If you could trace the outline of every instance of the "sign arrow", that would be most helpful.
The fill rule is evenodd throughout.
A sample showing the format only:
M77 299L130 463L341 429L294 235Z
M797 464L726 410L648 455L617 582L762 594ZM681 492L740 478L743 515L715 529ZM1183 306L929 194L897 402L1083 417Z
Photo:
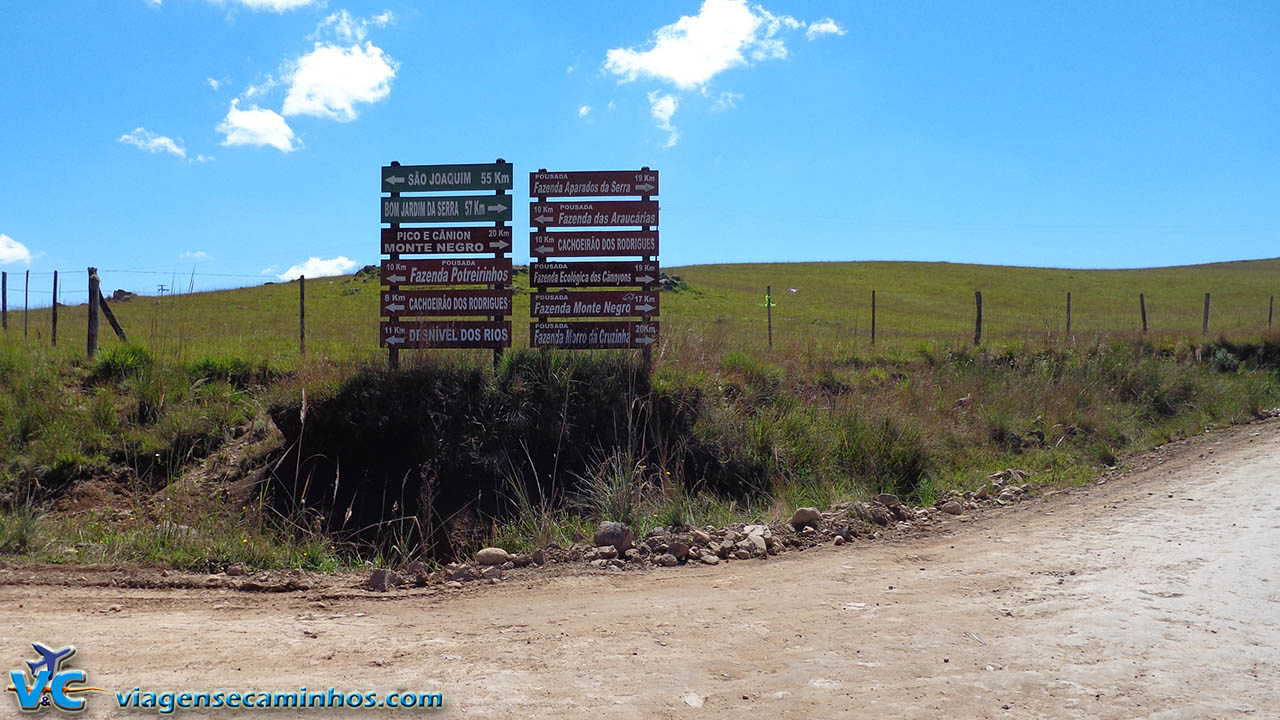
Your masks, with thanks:
M385 342L390 345L394 345L403 343L405 341L404 338L397 336L386 338Z
M399 284L403 282L407 279L405 275L387 275L387 281L392 284Z
M550 254L554 249L553 247L543 245L535 248L536 254L546 255Z
M404 310L405 306L401 304L397 303L386 305L385 309L389 312L394 312Z
M553 216L540 215L535 217L534 219L537 224L546 224L555 219Z
M636 311L647 312L653 310L656 306L647 303L641 304L635 306Z
M489 212L500 212L504 211L509 207L501 204L496 205L488 205L487 207Z
M652 344L654 340L652 337L641 337L634 340L635 343L645 345Z
M635 190L647 191L651 190L655 187L653 185L648 183L640 184L635 185Z
M656 279L651 276L645 275L635 277L636 282L642 284L647 284L652 282Z
M505 249L510 245L506 241L498 240L500 241L490 242L489 246L494 248Z
M385 182L392 185L404 183L406 179L402 176L389 176Z

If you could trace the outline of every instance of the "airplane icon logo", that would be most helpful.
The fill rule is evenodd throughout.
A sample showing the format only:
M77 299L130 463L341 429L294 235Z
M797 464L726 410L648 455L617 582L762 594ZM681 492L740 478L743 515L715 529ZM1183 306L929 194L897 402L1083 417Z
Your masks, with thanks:
M57 675L61 670L63 663L75 655L76 650L75 646L67 646L59 650L55 651L40 643L33 643L32 646L42 658L26 662L33 677L37 676L43 668L47 669L51 675Z

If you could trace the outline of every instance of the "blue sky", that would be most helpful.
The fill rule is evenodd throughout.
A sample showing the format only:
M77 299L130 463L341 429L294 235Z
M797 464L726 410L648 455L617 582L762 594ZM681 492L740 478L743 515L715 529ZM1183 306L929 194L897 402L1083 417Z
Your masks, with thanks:
M790 0L621 3L450 3L295 0L48 0L7 3L0 27L0 168L0 268L10 272L10 303L20 298L14 278L29 268L42 288L55 268L70 275L65 302L83 302L82 273L88 264L103 268L105 285L153 292L158 283L205 288L252 284L304 269L310 275L378 262L378 168L394 159L409 164L513 161L516 169L516 262L527 261L527 172L543 167L554 170L658 168L662 178L662 264L762 261L902 259L1069 267L1132 267L1280 256L1280 5L1273 2L795 2Z

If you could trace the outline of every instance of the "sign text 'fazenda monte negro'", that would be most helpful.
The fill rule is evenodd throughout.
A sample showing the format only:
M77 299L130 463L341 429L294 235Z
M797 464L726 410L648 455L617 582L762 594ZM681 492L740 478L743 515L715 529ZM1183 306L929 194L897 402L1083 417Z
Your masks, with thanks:
M659 296L657 292L626 290L613 291L549 292L534 293L530 295L530 315L534 317L576 318L599 317L649 317L659 315Z
M513 165L509 163L491 163L485 164L424 165L412 166L385 166L381 168L382 192L392 193L397 192L402 193L483 190L509 190L513 188Z
M530 173L529 195L534 198L554 196L577 197L616 196L652 196L658 194L658 170L638 170L634 171L591 171L557 172L540 171Z

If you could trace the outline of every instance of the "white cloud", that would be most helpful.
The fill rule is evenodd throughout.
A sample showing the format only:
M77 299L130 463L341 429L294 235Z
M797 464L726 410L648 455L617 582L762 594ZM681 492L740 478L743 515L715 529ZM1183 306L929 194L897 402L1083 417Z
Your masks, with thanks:
M570 74L574 73L576 69L576 65L569 65L566 69L566 74Z
M212 156L207 156L202 154L198 154L190 161L193 162L202 164L214 161L216 159Z
M814 40L823 35L833 35L842 36L846 34L846 29L832 18L826 18L810 24L806 32L806 37L810 40Z
M355 269L357 263L344 256L340 256L330 259L322 259L314 256L302 263L296 264L276 276L281 280L291 280L303 275L307 277L323 277L343 274ZM271 269L267 268L264 273Z
M261 80L248 86L243 93L242 98L251 100L264 95L278 85L279 81L272 75L268 74Z
M720 111L735 108L738 101L743 98L743 94L726 91L715 96L712 111ZM703 94L710 96L706 93Z
M207 85L216 92L220 89L221 82L214 78L210 77L205 79L205 84Z
M33 257L32 253L26 246L10 237L6 234L0 233L0 264L6 264L21 263L29 265Z
M317 39L331 34L339 40L345 43L357 43L362 42L366 39L369 27L384 27L394 22L394 14L389 10L385 10L381 13L365 18L355 18L347 10L343 9L328 16L321 21L311 39Z
M616 106L614 101L610 100L607 105L607 109L610 110L614 110Z
M269 266L269 267L262 269L259 274L262 275L269 275L273 274L277 271L274 266Z
M147 0L148 4L154 7L158 7L162 5L162 0Z
M282 116L274 111L253 106L241 111L239 107L239 99L232 99L227 115L219 124L216 129L225 136L222 145L227 146L249 145L254 146L272 146L286 153L292 151L298 147L294 133Z
M359 103L372 103L384 99L390 93L390 83L397 73L398 63L372 44L343 47L316 42L314 50L294 61L289 72L290 85L282 110L284 116L311 115L346 122L356 119L357 113L354 106Z
M279 13L290 11L317 4L317 0L231 0L233 3L255 11L269 11ZM225 4L226 0L211 0L217 4Z
M588 116L592 110L591 106L587 105L583 105L578 108L577 114L580 118L584 118Z
M651 110L651 114L657 121L660 128L669 133L667 142L663 146L669 148L675 146L679 139L679 132L670 122L678 106L678 100L673 94L663 94L653 91L648 94Z
M177 256L182 260L201 260L210 259L211 257L208 253L202 250L197 250L195 251L186 251Z
M186 150L181 139L175 140L168 137L159 135L142 127L138 127L134 131L125 134L118 138L118 142L131 145L148 152L165 152L186 159Z
M706 84L718 74L731 68L749 64L748 56L757 60L786 56L786 48L777 34L783 30L800 28L804 24L789 16L775 16L757 5L754 9L744 0L705 0L697 15L681 17L677 22L658 28L653 34L652 44L648 49L616 48L607 51L604 69L618 76L621 82L652 78L668 82L683 90L693 89Z

